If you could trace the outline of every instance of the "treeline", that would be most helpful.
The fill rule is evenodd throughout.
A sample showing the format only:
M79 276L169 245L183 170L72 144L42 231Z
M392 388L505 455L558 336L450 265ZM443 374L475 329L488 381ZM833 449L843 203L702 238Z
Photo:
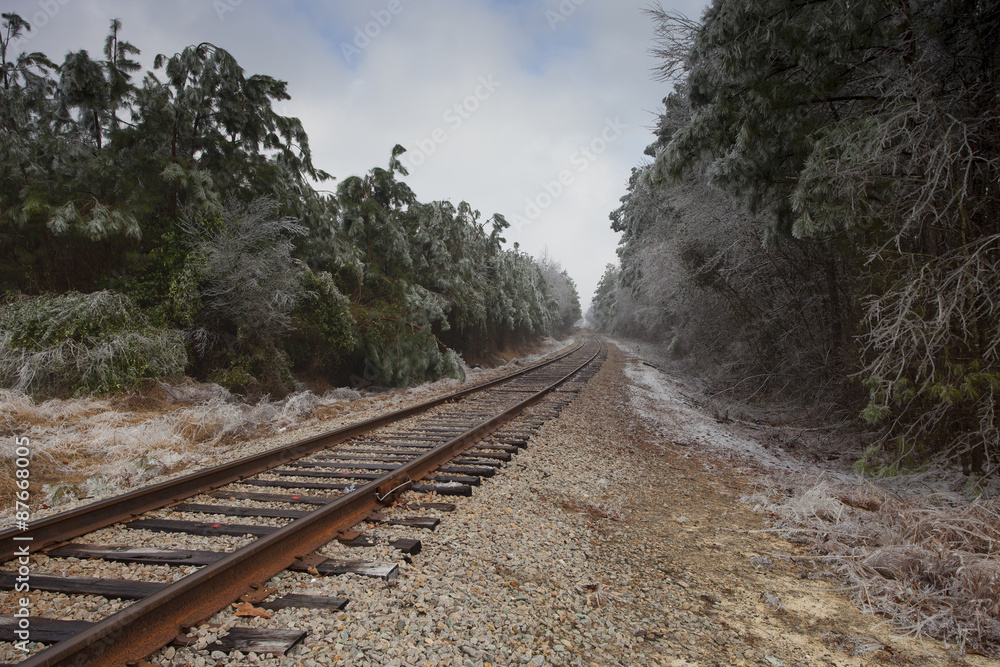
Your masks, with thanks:
M299 378L404 385L461 372L459 353L480 360L505 347L569 329L581 314L574 283L556 262L504 247L507 223L500 214L485 219L467 203L420 202L403 180L402 146L394 146L387 165L340 181L333 192L311 186L333 178L313 164L307 135L298 119L277 114L273 103L289 98L285 83L265 75L247 75L228 52L206 42L154 60L154 69L139 76L138 48L123 39L121 22L112 20L101 57L71 51L59 65L40 53L14 52L29 25L15 13L4 13L0 43L0 286L5 293L0 325L0 385L40 393L117 390L143 377L190 373L241 391L283 393Z
M654 48L663 80L675 80L645 166L636 169L621 207L612 214L612 227L621 233L620 266L610 266L597 291L590 319L602 328L663 342L674 352L749 390L817 398L853 390L867 397L856 408L879 431L882 456L871 450L865 464L908 465L938 454L962 460L968 471L996 470L1000 446L996 409L1000 386L1000 89L1000 5L969 0L917 0L913 2L826 0L714 0L699 22L659 8L650 11L659 35Z

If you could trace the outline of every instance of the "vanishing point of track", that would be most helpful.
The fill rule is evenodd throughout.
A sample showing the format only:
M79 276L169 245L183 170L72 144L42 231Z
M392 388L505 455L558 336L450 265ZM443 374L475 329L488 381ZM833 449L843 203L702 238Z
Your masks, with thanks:
M345 566L313 552L333 540L360 539L353 527L377 517L376 510L395 504L406 490L446 495L471 495L471 486L494 474L546 419L553 418L596 371L605 351L602 342L592 337L574 349L510 375L395 412L36 521L23 530L11 529L0 532L0 561L10 561L26 550L54 557L101 558L109 560L203 566L174 583L152 585L137 602L96 623L80 623L72 632L52 633L58 642L17 664L27 667L58 665L132 665L248 593L267 590L263 584L286 568L328 574L344 571ZM254 535L258 538L234 552L145 549L70 543L75 539L99 529L126 522L128 528L207 535ZM142 514L163 508L182 512L290 519L281 527L141 519ZM221 498L308 505L312 511L281 510L184 503L202 493ZM520 424L519 415L555 392L562 396L532 422ZM320 491L327 495L309 496L257 493L262 488ZM68 579L45 590L68 591L87 583ZM0 630L13 631L15 618L0 618ZM397 548L405 550L420 542L403 539ZM4 588L11 589L12 575L1 574Z

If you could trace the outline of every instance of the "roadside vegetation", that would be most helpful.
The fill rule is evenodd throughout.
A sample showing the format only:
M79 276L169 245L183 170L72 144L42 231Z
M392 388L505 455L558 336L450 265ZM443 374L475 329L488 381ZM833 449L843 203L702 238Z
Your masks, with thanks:
M502 350L568 331L581 315L573 281L554 260L534 258L505 244L503 215L485 217L466 202L421 202L404 181L403 146L387 146L387 165L338 181L313 164L308 137L299 120L276 113L274 103L289 99L286 83L262 74L247 75L228 51L208 43L186 47L172 55L157 54L152 71L141 72L138 47L125 40L123 25L114 19L99 56L80 49L56 63L43 53L16 52L19 38L32 27L16 13L3 13L0 44L0 385L39 397L126 391L142 379L176 379L186 374L248 396L285 396L303 382L341 386L360 376L367 385L404 386L462 373L463 363L490 359Z
M621 233L619 266L609 266L596 294L590 320L600 329L660 343L723 386L739 386L740 393L850 409L879 431L861 466L882 473L918 466L938 457L961 463L968 474L995 476L1000 466L1000 420L995 412L1000 390L1000 236L996 213L1000 204L1000 53L992 46L1000 29L1000 12L995 5L954 0L915 3L781 0L714 0L699 22L658 8L649 12L659 35L653 49L662 79L673 81L644 164L634 170L627 195L611 216L613 228Z
M812 485L805 485L779 500L759 495L751 500L774 517L777 531L793 541L808 545L821 556L817 569L833 570L844 583L844 589L864 611L893 619L899 635L938 637L963 652L1000 656L1000 498L981 498L971 503L961 493L930 491L916 480L896 480L894 485L861 481L851 483L812 478ZM877 650L882 645L868 641L852 648L855 653Z
M596 329L656 346L674 368L699 378L724 422L749 412L742 425L767 430L777 419L800 447L810 427L850 426L824 458L854 462L851 468L798 484L777 483L754 499L787 535L811 544L823 566L838 572L862 608L891 617L907 633L940 637L962 650L1000 656L1000 556L996 534L1000 461L1000 228L1000 104L1000 11L996 4L949 0L908 2L828 0L713 0L699 21L655 6L649 13L658 33L653 49L662 79L672 83L644 162L633 170L628 192L611 216L612 228L621 233L618 265L608 265L587 318ZM859 637L857 653L881 648Z

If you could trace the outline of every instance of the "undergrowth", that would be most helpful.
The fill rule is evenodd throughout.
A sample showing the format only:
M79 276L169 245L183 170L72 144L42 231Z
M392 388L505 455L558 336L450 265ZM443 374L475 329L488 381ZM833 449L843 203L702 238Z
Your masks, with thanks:
M239 455L236 450L252 439L290 430L367 408L353 403L364 397L358 390L342 386L320 394L301 390L275 402L265 397L249 403L219 385L185 379L184 383L144 382L136 392L103 397L51 398L43 401L15 389L0 389L0 518L10 517L14 503L15 436L30 438L32 451L31 470L33 508L44 510L85 499L90 500L115 494L161 475L199 468ZM379 402L384 409L405 405L421 394L455 390L458 381L444 378L416 389L404 390ZM533 355L518 363L531 363L565 344L550 341ZM463 367L463 374L481 372Z
M37 396L43 396L115 392L134 388L141 378L179 378L188 361L182 332L154 326L135 306L127 296L108 291L89 294L71 292L59 295L17 296L10 298L0 310L0 385Z
M758 508L771 513L786 536L807 544L820 553L846 581L852 597L864 610L890 618L905 635L935 637L961 649L1000 658L1000 498L982 495L973 501L957 494L935 493L919 497L911 493L895 493L867 481L851 484L822 481L779 503L757 496Z
M144 394L126 398L50 399L38 402L21 391L0 389L0 443L0 508L8 512L13 507L15 446L15 435L29 437L33 454L31 464L34 501L43 509L83 498L105 497L170 472L203 467L249 438L278 432L306 423L325 410L362 396L357 392L347 388L330 391L321 396L309 391L295 393L278 402L263 398L255 403L241 402L220 385L207 384L170 385L159 381ZM143 412L128 410L129 403L141 404Z

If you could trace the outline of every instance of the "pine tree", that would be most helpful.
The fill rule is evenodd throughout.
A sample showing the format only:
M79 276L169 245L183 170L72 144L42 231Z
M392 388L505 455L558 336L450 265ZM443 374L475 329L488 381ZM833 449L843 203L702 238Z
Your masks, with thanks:
M698 26L661 10L654 12L660 32L664 74L684 74L690 117L661 134L666 141L655 154L654 181L689 173L706 159L709 181L746 200L751 212L766 214L769 248L793 235L805 243L807 252L824 258L824 310L832 339L840 341L834 358L846 369L859 363L871 393L865 417L885 425L884 442L901 459L919 452L963 453L981 462L1000 449L1000 428L993 413L1000 362L995 310L1000 294L996 268L1000 265L995 216L1000 158L1000 115L996 105L1000 54L993 45L1000 26L1000 10L995 4L957 0L920 0L910 3L789 0L715 0ZM860 358L854 358L847 335L859 329Z
M500 347L556 332L578 314L572 281L566 273L544 269L516 247L505 249L503 215L485 218L468 203L420 202L406 184L401 145L393 146L388 166L342 180L334 193L316 191L310 182L331 178L313 165L307 136L299 120L277 114L273 102L288 99L286 83L265 75L247 75L228 51L208 43L189 46L171 56L156 55L153 70L139 77L138 48L124 39L122 22L112 20L99 58L82 49L69 53L58 68L42 54L11 54L12 45L30 26L14 13L7 13L0 34L0 133L0 280L5 291L44 292L116 289L160 326L184 328L196 354L189 372L246 391L284 391L292 384L290 370L327 373L330 380L343 379L366 363L375 368L381 384L407 384L462 372L460 352L483 356Z

